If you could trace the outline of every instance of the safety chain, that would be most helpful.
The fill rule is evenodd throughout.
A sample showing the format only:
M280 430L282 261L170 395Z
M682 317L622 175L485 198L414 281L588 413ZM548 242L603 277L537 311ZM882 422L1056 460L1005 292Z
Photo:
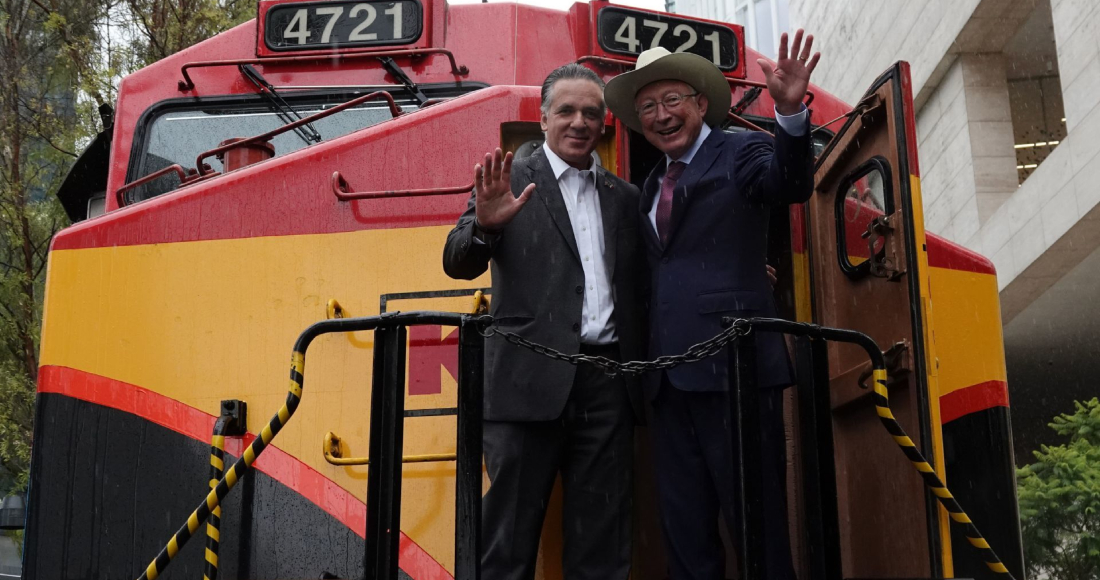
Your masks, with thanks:
M492 326L492 317L486 316L481 319L482 325L481 335L488 338L497 334L510 343L555 360L566 362L573 365L588 364L601 368L609 376L626 375L637 375L653 371L666 370L685 364L702 361L714 355L729 344L749 335L752 329L748 321L744 319L734 319L729 327L713 337L692 346L683 354L662 356L650 361L638 361L618 362L605 357L580 354L570 355L544 345L536 343L514 333Z

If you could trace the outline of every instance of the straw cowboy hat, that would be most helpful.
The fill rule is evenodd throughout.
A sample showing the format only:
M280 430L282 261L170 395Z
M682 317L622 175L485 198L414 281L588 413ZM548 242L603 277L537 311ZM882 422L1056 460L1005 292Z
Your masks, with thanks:
M691 53L671 53L664 47L655 47L642 52L638 57L635 70L620 75L607 82L605 90L605 101L614 115L630 128L638 132L642 132L642 125L635 107L635 97L642 88L651 83L664 80L678 80L688 84L707 98L708 108L703 121L712 127L726 119L731 103L731 93L729 84L721 71L710 60Z

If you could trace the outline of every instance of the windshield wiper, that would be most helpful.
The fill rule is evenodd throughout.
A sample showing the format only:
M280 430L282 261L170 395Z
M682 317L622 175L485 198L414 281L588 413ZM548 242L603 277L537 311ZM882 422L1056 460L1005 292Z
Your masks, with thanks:
M275 111L276 115L286 124L302 119L303 117L281 97L272 85L251 65L246 64L237 66L243 76L250 81L269 102ZM308 144L322 142L322 136L310 122L293 130Z
M740 116L759 96L762 92L761 87L752 87L744 92L738 102L730 108L730 112L735 115ZM721 126L723 130L728 129L732 124L732 120L726 119Z
M379 57L378 59L382 65L394 78L398 80L413 97L417 99L421 107L428 102L428 98L418 86L391 57Z

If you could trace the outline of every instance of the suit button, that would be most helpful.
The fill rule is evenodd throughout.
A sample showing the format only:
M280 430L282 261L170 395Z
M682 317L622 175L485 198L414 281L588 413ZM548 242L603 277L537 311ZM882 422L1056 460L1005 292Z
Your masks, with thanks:
M583 294L583 286L577 285L579 286L576 286L575 290L578 295Z
M580 324L578 323L574 323L572 327L573 331L576 332L580 331Z
M664 257L661 261L662 264L668 264L670 258Z

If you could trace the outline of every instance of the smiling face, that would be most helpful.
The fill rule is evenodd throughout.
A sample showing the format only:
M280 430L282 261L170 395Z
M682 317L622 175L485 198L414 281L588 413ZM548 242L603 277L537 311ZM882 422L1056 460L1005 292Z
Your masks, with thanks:
M582 79L563 79L554 83L550 90L550 106L542 113L541 126L546 135L546 143L552 151L568 164L579 169L589 169L591 162L591 155L604 128L604 109L602 89L593 81Z
M671 95L690 95L697 92L692 86L681 81L671 80L664 80L651 83L639 90L635 97L634 105L636 110L640 110L648 103L659 103L652 115L640 117L643 134L649 142L673 159L678 159L688 151L699 136L707 109L707 98L702 94L692 97L686 97L675 107L671 109L661 103Z

